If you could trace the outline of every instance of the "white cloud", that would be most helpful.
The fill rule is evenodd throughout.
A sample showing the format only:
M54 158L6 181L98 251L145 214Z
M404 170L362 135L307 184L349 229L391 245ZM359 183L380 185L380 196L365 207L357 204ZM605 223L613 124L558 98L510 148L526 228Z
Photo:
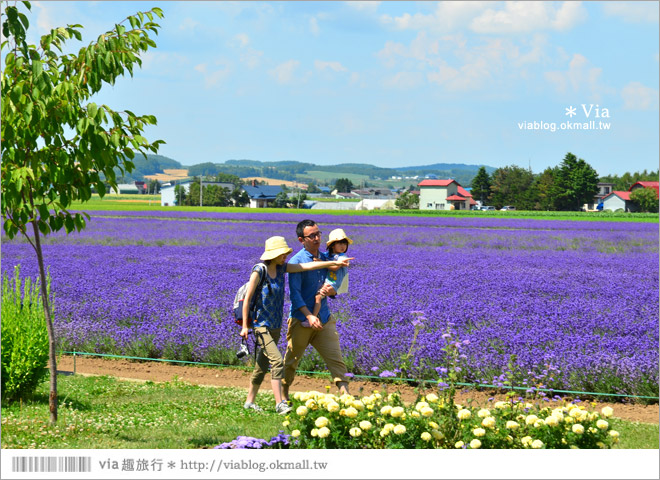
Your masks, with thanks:
M639 82L629 82L622 90L621 95L624 101L624 109L631 110L647 110L658 109L659 95L658 90L645 86Z
M404 14L398 17L383 15L379 18L383 24L401 30L427 30L431 32L449 32L464 28L468 28L475 32L484 34L501 33L526 33L545 30L568 30L586 19L587 13L581 2L541 2L519 1L495 2L440 1L435 11L430 14Z
M200 27L200 23L196 21L189 17L187 17L183 19L179 25L179 30L184 31L190 31L194 32L196 30Z
M584 91L590 95L593 100L600 101L601 95L614 93L613 89L602 84L600 79L602 71L601 68L593 66L587 58L580 54L574 54L570 61L566 71L551 71L544 74L546 80L555 86L556 90L560 93L564 93L568 91L577 92Z
M613 2L603 2L603 10L606 15L611 16L618 17L629 23L657 23L659 13L658 2L642 2L617 1Z
M318 24L318 21L316 17L311 17L309 23L309 27L310 31L314 36L318 36L320 33L320 28Z
M263 52L255 49L250 46L250 37L244 33L240 33L235 35L229 43L229 46L239 49L239 58L241 62L248 66L248 68L253 69L257 67L261 63L261 59L263 55Z
M230 66L226 65L223 68L211 70L206 62L195 66L194 70L202 74L204 82L205 88L211 88L216 86L228 77L231 72ZM218 64L222 62L216 62Z
M296 60L289 60L277 66L273 69L268 72L279 84L291 84L295 80L294 75L296 70L300 64L300 62Z
M557 9L554 2L535 2L521 1L517 2L509 1L504 4L504 9L488 9L470 23L470 27L474 32L487 34L498 33L526 33L545 30L567 30L584 21L587 17L586 11L580 2L564 2Z
M249 45L250 41L250 39L248 35L244 33L239 33L234 36L234 45L238 46L239 47L245 47Z
M345 72L349 70L339 62L329 62L325 61L315 60L314 63L315 68L320 71L327 70L331 70L337 72Z
M347 1L346 4L350 7L356 10L369 12L373 12L377 11L379 6L383 2L379 1Z
M403 71L395 74L393 76L387 77L383 80L383 84L386 88L405 89L409 89L417 87L424 83L424 75L420 72L415 72Z

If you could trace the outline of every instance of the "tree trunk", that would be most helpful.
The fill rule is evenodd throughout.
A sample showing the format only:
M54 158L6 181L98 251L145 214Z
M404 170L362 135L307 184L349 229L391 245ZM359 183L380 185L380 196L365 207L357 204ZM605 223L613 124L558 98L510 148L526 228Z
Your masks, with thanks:
M58 407L57 384L56 344L47 288L47 280L44 266L42 249L40 241L40 230L39 232L37 221L32 221L33 231L34 229L35 247L39 269L41 292L49 340L49 357L50 379L50 393L49 397L50 423L54 426L57 421Z

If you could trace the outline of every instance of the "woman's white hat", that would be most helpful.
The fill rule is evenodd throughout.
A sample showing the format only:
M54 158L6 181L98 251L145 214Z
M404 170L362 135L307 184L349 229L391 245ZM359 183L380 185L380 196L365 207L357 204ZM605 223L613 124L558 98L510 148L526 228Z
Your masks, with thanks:
M265 243L265 249L264 253L260 257L261 260L271 260L276 258L284 254L290 254L293 250L288 246L284 237L278 236L274 236L267 239Z
M327 240L326 246L329 247L332 243L343 240L347 241L349 245L354 242L345 234L344 229L338 228L330 231L328 242Z

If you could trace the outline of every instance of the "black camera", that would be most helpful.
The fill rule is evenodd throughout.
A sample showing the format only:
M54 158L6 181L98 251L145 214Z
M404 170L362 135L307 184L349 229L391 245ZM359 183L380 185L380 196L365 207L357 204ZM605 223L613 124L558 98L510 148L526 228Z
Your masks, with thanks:
M249 350L245 341L243 341L240 346L238 351L236 353L237 358L241 359L248 355L249 355Z

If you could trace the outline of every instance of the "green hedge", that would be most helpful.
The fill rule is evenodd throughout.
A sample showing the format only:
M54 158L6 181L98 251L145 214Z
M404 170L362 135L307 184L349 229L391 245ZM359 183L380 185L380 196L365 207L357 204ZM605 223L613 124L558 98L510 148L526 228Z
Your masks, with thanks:
M20 277L20 266L16 266L13 280L3 277L2 287L1 358L1 390L3 403L30 398L38 385L48 373L47 365L49 354L49 346L47 329L41 296L39 282L34 283L28 278L24 279L24 285ZM50 284L48 280L48 290L50 293Z

